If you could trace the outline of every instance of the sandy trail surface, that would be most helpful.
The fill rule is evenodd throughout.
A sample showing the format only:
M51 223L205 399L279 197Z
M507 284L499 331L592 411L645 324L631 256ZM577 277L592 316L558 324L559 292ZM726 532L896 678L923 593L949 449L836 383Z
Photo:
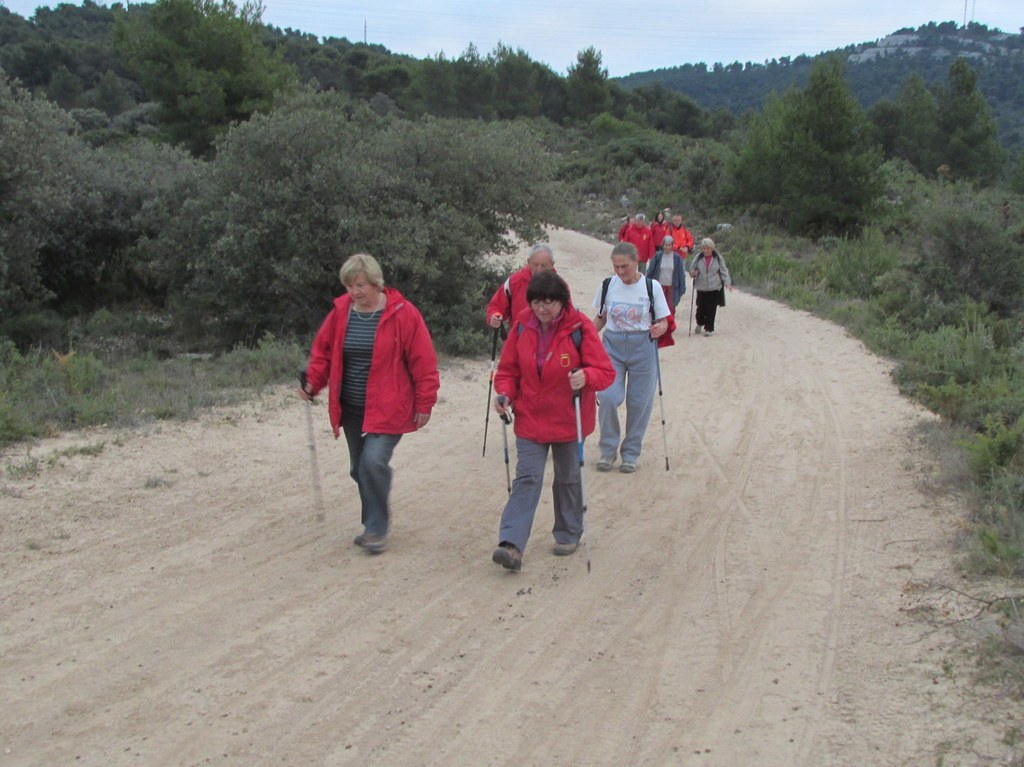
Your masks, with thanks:
M637 474L595 473L596 437L587 442L590 556L552 557L550 495L545 492L521 573L509 573L489 561L506 492L500 420L491 417L486 458L481 456L489 359L444 361L441 398L427 429L404 438L395 453L394 516L390 551L371 557L351 544L360 516L343 440L331 439L323 402L314 411L327 518L315 520L304 404L284 388L194 422L127 432L94 431L6 451L0 510L0 765L689 765L748 766L1009 764L1006 733L1020 721L1021 707L988 699L964 680L950 628L919 613L955 619L968 608L951 596L955 500L931 497L921 487L930 461L911 435L929 416L897 396L888 367L834 325L738 291L730 294L714 338L686 337L688 296L680 307L680 343L661 353L669 471L665 470L660 408L656 405ZM609 269L610 246L578 234L555 230L556 265L586 306ZM73 449L103 445L97 456Z

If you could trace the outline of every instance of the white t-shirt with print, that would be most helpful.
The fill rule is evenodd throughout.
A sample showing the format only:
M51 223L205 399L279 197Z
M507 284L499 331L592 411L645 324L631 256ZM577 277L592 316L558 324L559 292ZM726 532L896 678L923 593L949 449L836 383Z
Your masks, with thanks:
M631 285L625 285L616 274L611 279L605 300L606 329L615 332L640 332L649 331L652 323L646 279L642 274L639 280ZM654 314L658 321L671 314L663 291L655 280L653 288ZM600 312L602 285L599 285L592 306Z

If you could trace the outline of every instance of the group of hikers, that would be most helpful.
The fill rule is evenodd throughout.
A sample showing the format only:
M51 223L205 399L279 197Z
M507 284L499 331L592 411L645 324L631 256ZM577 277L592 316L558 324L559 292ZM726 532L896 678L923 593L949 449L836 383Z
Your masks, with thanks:
M731 282L727 267L710 238L701 241L701 251L687 264L668 234L661 247L643 262L634 241L623 239L611 250L613 273L598 286L593 299L594 321L574 305L567 283L556 273L554 251L545 242L532 246L526 264L499 286L486 308L485 321L494 334L495 352L499 333L506 337L496 368L492 353L493 410L504 422L515 424L516 470L501 517L493 561L511 571L519 571L543 488L548 451L553 461L554 555L575 554L583 538L586 512L582 478L583 440L600 426L598 471L636 472L660 374L658 347L671 344L677 306L686 289L685 274L690 273L696 291L698 334L714 332L715 311ZM386 550L390 518L391 456L402 436L428 424L440 384L435 349L421 313L402 293L385 285L379 263L369 254L355 254L339 270L346 292L336 300L314 339L298 395L309 402L326 386L329 392L328 414L336 439L343 433L349 450L350 475L359 489L363 530L353 541L372 555ZM694 240L679 245L688 256ZM618 414L625 402L625 431Z

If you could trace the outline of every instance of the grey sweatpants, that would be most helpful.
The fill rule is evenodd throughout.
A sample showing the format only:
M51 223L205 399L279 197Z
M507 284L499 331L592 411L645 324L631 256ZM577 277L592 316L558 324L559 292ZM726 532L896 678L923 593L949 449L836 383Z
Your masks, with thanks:
M512 543L521 553L525 550L541 495L548 449L552 452L554 471L552 490L554 513L553 535L557 543L578 543L582 535L583 517L579 459L576 442L542 444L522 437L516 437L517 458L516 473L511 494L502 513L498 541Z
M600 456L603 460L613 461L618 453L623 462L635 463L640 455L644 436L652 413L657 379L657 347L646 332L621 333L606 330L603 335L603 344L617 374L612 385L599 393ZM624 400L626 404L626 429L624 439L621 434L618 409Z

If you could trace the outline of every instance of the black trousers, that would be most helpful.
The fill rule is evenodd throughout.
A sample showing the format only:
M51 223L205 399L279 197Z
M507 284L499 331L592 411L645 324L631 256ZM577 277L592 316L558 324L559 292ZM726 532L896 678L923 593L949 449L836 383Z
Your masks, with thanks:
M721 290L711 290L707 291L697 291L696 296L696 323L712 333L715 329L715 322L717 310L719 303Z

